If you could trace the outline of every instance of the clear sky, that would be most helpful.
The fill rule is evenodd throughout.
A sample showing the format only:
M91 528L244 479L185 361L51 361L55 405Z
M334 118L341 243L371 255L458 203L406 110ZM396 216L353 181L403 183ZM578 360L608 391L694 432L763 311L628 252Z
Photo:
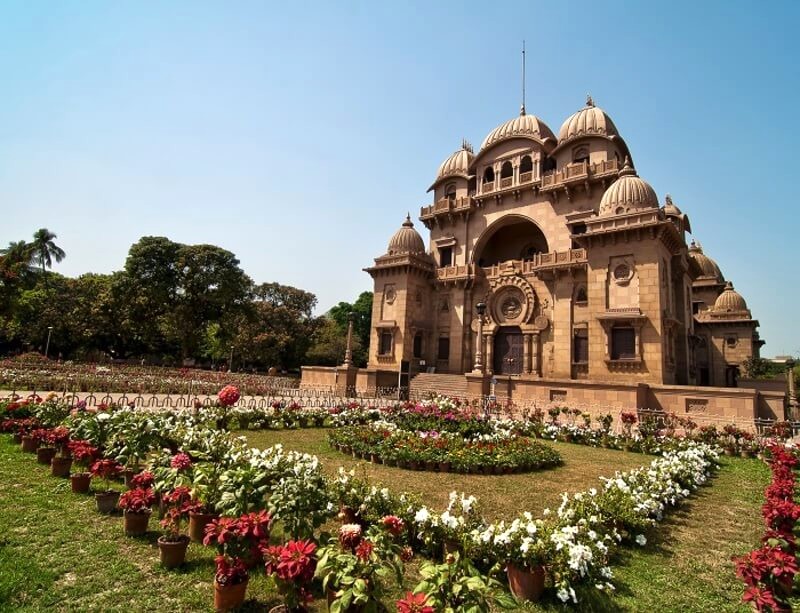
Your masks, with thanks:
M68 275L121 269L130 245L144 235L163 235L180 242L217 244L234 252L251 278L299 286L318 295L320 311L372 287L362 268L380 254L408 211L416 218L440 162L466 138L477 146L491 129L517 114L520 103L520 44L528 40L527 108L556 131L564 119L582 106L587 92L611 116L632 151L639 174L689 214L696 237L734 283L760 322L765 355L800 353L798 261L797 167L792 157L800 145L800 65L797 61L799 2L425 2L413 3L121 2L5 0L0 8L0 243L29 238L39 226L55 231L68 256L55 270Z

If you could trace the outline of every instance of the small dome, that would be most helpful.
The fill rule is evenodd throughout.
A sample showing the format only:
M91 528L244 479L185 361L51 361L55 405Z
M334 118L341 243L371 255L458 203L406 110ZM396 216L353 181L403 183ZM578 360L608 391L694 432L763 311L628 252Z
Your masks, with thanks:
M693 240L688 249L689 257L695 261L702 272L702 277L714 278L717 282L721 283L725 281L724 277L717 263L711 258L704 254L701 245L697 242Z
M734 290L732 283L728 281L723 292L716 299L713 309L715 313L726 312L739 313L747 311L747 306L745 300L739 293Z
M474 157L473 151L471 145L464 140L461 148L448 157L440 166L437 175L437 181L450 176L459 176L468 177L469 174L468 169Z
M544 122L535 116L526 114L523 108L520 115L502 124L490 132L481 145L481 151L498 142L508 139L521 136L530 136L542 141L548 138L554 138L552 131Z
M619 136L617 129L610 117L601 109L595 106L591 97L589 96L585 107L572 115L563 123L559 131L558 140L560 144L579 137L596 135L609 137L614 136Z
M624 166L619 175L619 179L612 184L603 195L600 203L599 216L610 216L619 215L640 210L659 208L658 199L654 189L645 181L640 179L630 164L630 160L626 158Z
M673 203L671 196L667 193L665 200L664 211L666 215L671 216L678 216L682 215L682 212L678 206Z
M425 254L425 247L423 239L418 232L414 229L414 224L411 222L409 214L401 227L392 237L389 242L387 252L388 255L412 254L420 255Z

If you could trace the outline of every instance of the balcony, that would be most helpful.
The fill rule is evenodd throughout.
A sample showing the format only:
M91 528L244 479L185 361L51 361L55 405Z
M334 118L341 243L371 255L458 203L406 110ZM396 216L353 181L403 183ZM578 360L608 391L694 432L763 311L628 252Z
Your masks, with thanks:
M454 281L463 281L474 277L476 269L476 265L461 265L459 266L451 266L441 267L437 269L437 281L443 282Z
M458 213L471 210L474 206L474 202L472 197L468 196L455 199L444 198L437 201L432 205L421 207L420 212L420 218L424 223L440 215L448 215L452 213Z
M566 251L534 254L533 258L524 260L511 260L487 267L481 268L486 277L491 278L513 274L521 274L525 275L563 268L581 267L587 263L586 249L579 248Z
M564 186L589 180L598 179L611 175L615 175L619 171L620 167L618 160L609 160L601 162L593 163L585 162L581 162L568 165L559 170L546 173L542 177L542 185L541 189L545 191L557 189Z

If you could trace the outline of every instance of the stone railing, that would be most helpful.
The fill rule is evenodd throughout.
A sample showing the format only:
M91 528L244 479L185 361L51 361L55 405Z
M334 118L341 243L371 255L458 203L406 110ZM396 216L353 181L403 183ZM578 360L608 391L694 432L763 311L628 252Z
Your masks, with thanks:
M475 265L462 265L460 266L453 266L441 267L437 269L437 281L455 281L467 279L474 277L476 269Z
M619 162L616 160L607 160L598 163L581 162L567 165L560 170L548 172L542 176L542 189L554 189L563 184L587 179L597 177L602 177L608 174L615 173L619 170Z
M420 212L420 219L424 220L433 218L437 215L448 214L454 212L458 212L470 210L474 205L473 197L469 197L453 198L455 199L446 198L440 199L431 205L421 207Z
M490 278L514 273L531 274L538 271L562 267L566 268L586 264L586 249L571 249L567 251L534 254L531 259L521 260L511 260L487 267L482 268L483 273Z

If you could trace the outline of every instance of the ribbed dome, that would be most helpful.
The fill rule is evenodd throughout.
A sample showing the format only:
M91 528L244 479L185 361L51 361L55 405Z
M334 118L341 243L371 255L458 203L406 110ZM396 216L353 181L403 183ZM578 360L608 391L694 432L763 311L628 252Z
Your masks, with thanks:
M630 165L630 161L626 158L625 164L619 175L619 179L612 184L603 195L600 203L599 216L610 216L659 207L657 195L652 187L645 181L638 177L635 171Z
M723 292L716 299L713 309L716 312L747 312L747 307L746 302L742 296L734 290L732 283L728 281Z
M664 211L666 215L673 216L678 216L682 215L682 212L678 206L673 203L671 196L667 193L665 200Z
M519 136L532 136L540 140L544 140L547 138L554 138L553 132L544 122L535 116L525 114L524 109L520 115L504 123L490 132L481 145L482 150L500 141Z
M688 251L689 257L695 261L702 272L702 276L716 279L717 282L722 283L725 279L719 267L715 261L703 253L701 245L693 240L689 247Z
M420 255L425 253L425 247L423 239L414 227L408 215L401 227L392 237L389 242L387 252L388 255L412 254Z
M601 109L595 106L591 98L592 97L588 97L586 106L569 117L561 126L558 139L560 144L578 137L590 135L611 136L619 136L617 129L610 117Z
M472 148L468 143L464 142L461 148L448 157L440 166L437 175L437 180L450 176L462 176L467 177L469 173L468 170L474 156Z

